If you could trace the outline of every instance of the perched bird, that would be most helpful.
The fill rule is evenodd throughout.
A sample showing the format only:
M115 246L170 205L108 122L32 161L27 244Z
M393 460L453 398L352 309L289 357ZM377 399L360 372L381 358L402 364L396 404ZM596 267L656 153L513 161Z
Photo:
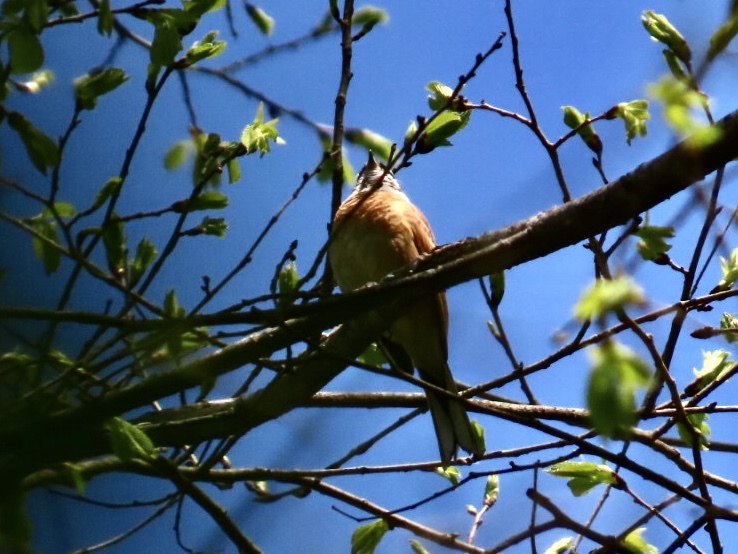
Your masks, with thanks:
M412 262L436 247L432 231L424 215L409 199L392 173L378 164L370 152L368 161L359 174L353 192L340 206L333 221L332 234L328 255L336 282L343 291L351 291L371 282L377 282L393 271ZM403 314L390 325L380 339L384 351L397 367L412 373L414 366L423 380L456 395L457 391L448 363L448 346L447 342L448 314L445 293L435 293L420 299L403 310ZM470 453L481 454L464 405L450 397L432 390L425 390L438 441L441 460L447 466L456 454L458 446Z

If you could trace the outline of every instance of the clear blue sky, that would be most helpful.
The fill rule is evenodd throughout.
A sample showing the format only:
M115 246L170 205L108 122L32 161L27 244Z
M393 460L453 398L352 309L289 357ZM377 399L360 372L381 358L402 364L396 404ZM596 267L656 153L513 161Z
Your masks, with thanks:
M728 2L667 2L561 0L556 2L513 2L527 87L544 130L551 140L566 133L560 106L570 104L597 115L617 103L647 96L645 87L665 73L660 46L649 39L639 20L644 8L666 14L690 41L699 60L711 33L725 15ZM427 111L425 84L436 79L452 86L506 26L501 1L413 2L390 0L378 3L391 18L355 45L353 77L348 97L347 125L369 128L400 143L410 120ZM530 130L511 120L479 111L451 146L420 158L398 175L408 193L432 223L439 243L453 242L528 217L561 201L549 161ZM321 156L314 132L285 115L278 126L287 143L263 158L244 158L242 182L224 188L232 202L224 214L231 225L226 240L206 238L190 241L149 294L158 301L173 286L186 308L197 303L201 275L224 276ZM506 295L501 310L518 358L528 364L553 351L553 332L570 329L571 307L592 276L591 256L579 245L508 272ZM82 205L104 181L117 172L144 101L145 50L128 43L114 62L131 73L133 78L84 116L70 143L61 199ZM250 434L232 456L241 465L291 468L320 467L340 457L350 442L369 437L401 415L393 410L340 412L299 410ZM330 508L336 503L313 495L272 504L256 504L242 488L216 493L249 536L267 552L346 552L355 523ZM318 123L331 124L339 73L339 40L335 34L298 50L279 54L235 73L253 88ZM178 80L172 79L155 109L124 194L120 212L165 206L190 192L188 169L165 172L161 158L172 143L188 137L188 120ZM253 264L228 287L212 310L267 291L274 267L293 239L299 239L298 266L304 272L325 240L330 198L330 187L312 182L260 249ZM72 114L71 80L104 60L112 41L98 37L91 21L73 28L59 27L44 32L49 67L57 73L54 85L40 97L15 97L13 107L25 111L51 136L62 134ZM449 290L451 365L458 380L477 384L509 370L509 363L486 329L490 317L475 283ZM82 545L78 536L93 542L123 531L143 513L85 507L41 493L32 497L40 552L64 552ZM234 5L240 38L230 37L222 13L210 14L186 45L213 28L229 43L226 54L207 63L213 68L306 32L327 8L328 2L279 0L262 5L276 20L275 33L267 39L258 34L238 5ZM205 75L189 76L200 128L234 141L253 116L258 102ZM669 147L674 141L654 104L648 136L625 145L622 121L603 122L597 128L605 143L604 167L612 180ZM514 86L509 36L465 90L465 97L514 111L524 109ZM479 532L478 545L493 544L504 534L527 525L529 503L523 492L532 484L529 473L502 477L502 497ZM335 483L393 509L445 486L440 477L411 475L384 478L380 490L370 478L346 478ZM431 459L436 448L429 417L424 416L355 462L366 465ZM583 406L587 358L580 354L531 380L541 402ZM466 534L471 521L463 506L480 505L483 481L477 481L452 496L407 514L429 525ZM50 303L55 294L32 260L22 274L6 276L5 297L33 305ZM581 195L601 184L585 147L574 139L561 152L572 194ZM718 62L704 83L719 117L735 108L736 58ZM116 476L97 479L88 489L90 497L153 497L165 489L149 481ZM198 551L232 551L197 507L186 507L184 539ZM109 552L175 552L169 516ZM635 274L655 307L675 300L681 282L659 268L643 268ZM543 439L491 419L483 419L489 448L503 449ZM331 390L410 390L401 384L349 369L330 385ZM541 487L572 514L585 518L598 496L572 499L563 482L543 476ZM26 183L36 178L31 170L13 159L19 143L2 129L2 171ZM676 372L686 381L708 345L690 343ZM145 234L160 243L167 235L166 221L130 227L131 244ZM408 534L398 530L387 535L378 553L407 551ZM90 287L72 305L100 310L108 294ZM615 525L631 519L632 503L614 498L607 515ZM685 199L680 197L653 212L654 224L664 224ZM352 146L347 153L358 170L366 153ZM229 391L243 376L230 374L218 386ZM670 536L661 528L646 535L655 545ZM726 552L738 546L738 535L725 530ZM692 515L685 509L671 515L682 526ZM496 392L522 399L517 385ZM26 208L2 195L4 209ZM144 35L149 26L123 19ZM673 255L689 255L689 241ZM411 436L415 455L403 449ZM718 473L723 459L709 458ZM663 339L664 328L650 329ZM712 428L719 441L721 425Z

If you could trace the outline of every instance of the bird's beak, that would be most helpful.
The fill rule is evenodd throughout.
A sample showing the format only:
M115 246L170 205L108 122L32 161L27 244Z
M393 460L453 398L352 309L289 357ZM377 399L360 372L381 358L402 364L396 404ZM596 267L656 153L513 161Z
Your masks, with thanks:
M367 168L373 169L377 167L378 167L378 165L371 151L369 151L367 164L366 165Z

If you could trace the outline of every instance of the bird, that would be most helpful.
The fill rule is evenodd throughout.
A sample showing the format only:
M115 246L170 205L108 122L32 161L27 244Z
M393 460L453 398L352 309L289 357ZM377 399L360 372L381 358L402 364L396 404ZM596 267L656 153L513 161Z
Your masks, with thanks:
M328 255L334 279L343 292L352 291L368 283L377 282L392 272L415 261L420 257L436 248L433 232L423 212L412 203L391 171L378 163L370 151L367 162L359 173L353 191L339 207L332 223ZM377 342L394 366L411 373L416 369L421 379L452 394L459 394L448 363L448 309L445 292L424 296L405 308L400 316L389 325ZM448 466L455 457L459 447L471 454L480 455L482 451L464 405L450 396L431 389L426 389L426 397L437 437L440 456L443 466Z

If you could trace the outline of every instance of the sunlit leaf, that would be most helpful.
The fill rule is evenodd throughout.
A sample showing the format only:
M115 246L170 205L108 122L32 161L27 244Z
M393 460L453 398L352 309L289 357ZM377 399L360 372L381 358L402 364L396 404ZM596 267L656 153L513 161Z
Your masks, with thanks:
M268 36L272 34L275 24L274 19L267 14L263 9L248 2L245 5L248 14L253 23L254 23L261 33Z
M60 159L59 149L55 141L54 141L40 130L29 120L21 114L16 112L9 112L7 115L8 123L18 134L22 141L28 155L33 164L39 171L45 175L48 168L58 166Z
M691 60L691 51L687 42L681 34L669 21L664 15L658 14L651 10L645 10L642 16L642 24L652 38L666 45L684 64L689 64Z
M383 537L389 529L388 524L381 519L374 522L368 523L357 528L352 535L351 542L351 554L373 554Z
M709 416L705 413L690 413L686 415L690 424L697 432L700 449L705 450L709 449L709 438L711 434L711 429L707 421ZM684 441L687 446L692 447L694 443L692 430L690 430L686 424L681 421L677 421L677 430L681 439Z
M130 461L135 459L142 460L151 460L159 455L153 443L146 433L138 427L123 419L115 416L106 422L105 427L109 433L113 453L119 458L124 461Z
M114 90L130 78L123 70L118 68L109 67L82 76L75 79L73 83L75 91L75 96L78 103L83 109L91 110L95 108L98 98Z
M597 154L601 154L603 146L601 140L591 124L583 124L591 118L589 112L582 114L579 110L573 106L561 106L564 113L564 122L569 128L577 130L577 134L591 150Z
M636 392L639 388L643 388L648 384L650 376L650 367L636 354L624 346L611 341L607 341L589 351L594 362L587 387L587 402L591 423L597 432L608 438L621 439L626 437L630 428L637 422Z
M639 227L635 234L642 239L635 245L639 253L644 260L659 260L667 252L671 249L672 245L667 242L663 239L672 238L676 235L673 227L652 226L646 225Z
M619 476L607 465L590 462L570 461L565 461L551 466L544 471L550 474L558 477L569 478L567 485L575 496L581 496L585 494L594 487L600 484L623 488L624 484Z
M630 305L641 305L644 301L644 296L641 288L624 275L613 279L598 279L584 292L574 309L575 315L579 320L585 320L602 318L608 313L622 309Z

